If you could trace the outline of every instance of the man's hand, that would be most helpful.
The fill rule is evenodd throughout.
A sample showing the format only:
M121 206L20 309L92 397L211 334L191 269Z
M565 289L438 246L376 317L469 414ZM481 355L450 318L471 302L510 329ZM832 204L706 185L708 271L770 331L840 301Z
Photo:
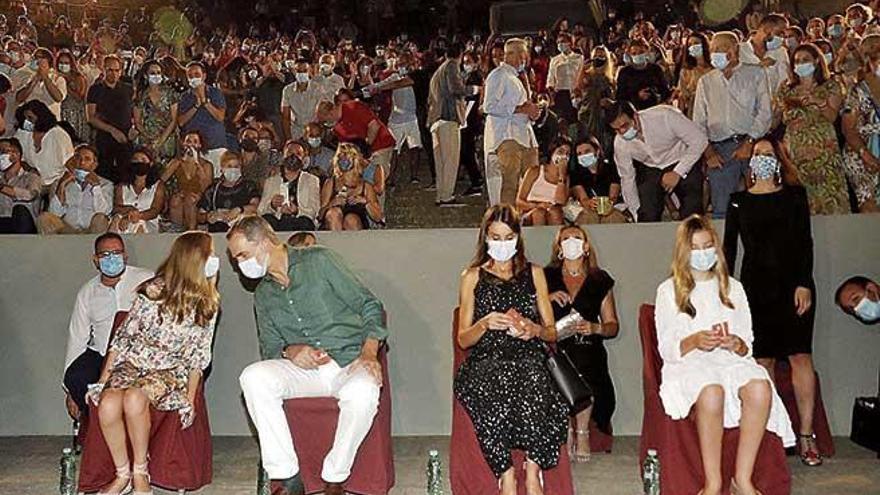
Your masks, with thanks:
M776 60L771 57L766 57L762 60L760 65L765 68L774 66L777 63Z
M271 203L271 205L273 209L278 210L281 208L284 202L284 198L281 194L277 194L272 198Z
M651 88L642 88L638 93L638 97L640 101L647 101L651 99L653 93L652 92Z
M723 160L721 156L713 146L709 145L704 152L704 158L706 162L707 167L711 169L719 169L723 167Z
M315 369L330 362L331 358L325 351L303 344L297 345L290 345L285 348L284 356L296 366L303 369Z
M92 186L96 186L100 184L100 178L96 173L92 172L91 172L86 176L85 181L86 183L92 185Z
M382 374L382 368L376 356L374 355L362 353L350 366L348 373L352 374L360 370L364 370L381 386L383 381Z
M80 413L79 407L70 395L71 394L67 393L65 398L65 402L68 413L72 420L79 420L81 412Z
M737 160L748 160L751 158L753 147L753 143L748 140L741 143L736 149L733 154L733 158Z
M679 183L682 177L674 171L668 171L662 175L661 180L661 184L664 189L667 193L671 193L675 189Z
M124 144L128 142L128 138L125 133L115 128L110 131L111 136L120 144Z
M294 204L287 204L289 205L284 205L281 209L282 214L293 215L297 215L298 213L298 207Z

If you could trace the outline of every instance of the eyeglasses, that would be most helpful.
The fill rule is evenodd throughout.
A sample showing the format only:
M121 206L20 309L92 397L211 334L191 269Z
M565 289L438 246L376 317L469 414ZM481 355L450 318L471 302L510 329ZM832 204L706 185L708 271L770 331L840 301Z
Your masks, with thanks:
M114 255L124 255L126 251L122 250L115 250L111 251L103 251L96 253L97 258L101 258L108 257Z

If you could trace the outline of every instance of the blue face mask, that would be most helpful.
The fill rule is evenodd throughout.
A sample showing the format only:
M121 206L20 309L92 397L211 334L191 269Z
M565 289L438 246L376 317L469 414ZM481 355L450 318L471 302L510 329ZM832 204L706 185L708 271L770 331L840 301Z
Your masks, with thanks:
M75 180L79 183L83 183L86 179L90 172L86 170L80 169L75 169L74 168L73 173Z
M346 157L343 157L338 160L338 164L339 168L343 171L347 171L351 169L353 165L353 163L351 159Z
M756 155L751 157L749 166L755 179L762 180L767 180L773 178L778 174L780 169L778 160L776 157L767 155Z
M796 75L804 78L811 77L814 73L816 68L813 63L800 63L795 65L793 70Z
M557 46L559 52L563 53L567 53L569 48L569 44L567 43L559 43Z
M880 320L880 301L872 301L866 296L864 296L854 309L855 314L862 320L868 323Z
M634 125L628 129L621 135L624 140L629 141L630 141L636 138L638 134L638 130L636 129Z
M835 24L827 28L827 31L830 37L834 38L838 38L842 35L844 30L842 24Z
M727 54L723 52L719 53L714 51L711 55L711 62L712 66L720 70L724 70L728 66L729 62Z
M639 54L632 56L632 61L633 65L638 66L643 66L647 64L648 62L648 58L647 54Z
M625 53L624 56L624 62L627 66L628 65L632 64L632 57L627 53Z
M593 153L586 153L578 156L578 162L582 167L589 168L593 168L597 163L597 156Z
M99 268L102 274L107 277L114 278L122 274L125 269L125 262L122 254L110 254L99 258Z
M690 264L691 268L697 271L703 271L703 272L711 270L717 261L717 256L715 247L699 250L692 250L690 254Z
M34 128L34 124L31 120L27 119L26 118L22 124L21 129L26 132L33 132Z
M696 44L697 45L692 45L688 46L688 52L692 57L699 58L703 56L703 49L702 45Z
M778 36L773 36L768 40L766 42L766 48L769 50L775 50L779 48L783 45L784 41L782 37Z
M526 66L525 62L521 62L517 67L518 74L519 73L524 73L525 71Z

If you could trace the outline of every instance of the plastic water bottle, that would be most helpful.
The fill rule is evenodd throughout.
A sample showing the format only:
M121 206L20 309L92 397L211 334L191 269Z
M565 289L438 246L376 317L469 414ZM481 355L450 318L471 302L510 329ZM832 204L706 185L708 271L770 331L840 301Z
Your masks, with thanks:
M270 480L268 474L263 467L261 462L258 462L257 490L256 491L257 495L270 495L271 491Z
M649 449L643 465L643 487L645 495L660 495L660 462L658 454L655 449Z
M75 480L76 474L76 459L72 449L69 447L65 447L62 452L62 455L60 463L60 476L59 493L62 495L76 495L76 484Z
M441 461L440 463L439 452L436 450L430 450L427 465L427 488L426 493L429 495L443 495Z

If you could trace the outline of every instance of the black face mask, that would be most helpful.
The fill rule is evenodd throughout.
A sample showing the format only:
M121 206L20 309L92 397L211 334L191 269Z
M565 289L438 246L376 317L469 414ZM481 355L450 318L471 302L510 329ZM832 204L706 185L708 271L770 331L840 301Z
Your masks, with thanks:
M151 167L149 163L143 162L132 162L131 165L133 169L136 176L145 176L149 174Z
M604 67L608 61L604 58L594 58L592 61L592 65L597 68Z
M249 152L255 152L259 151L259 147L256 141L252 139L246 138L241 141L240 145L243 150Z

